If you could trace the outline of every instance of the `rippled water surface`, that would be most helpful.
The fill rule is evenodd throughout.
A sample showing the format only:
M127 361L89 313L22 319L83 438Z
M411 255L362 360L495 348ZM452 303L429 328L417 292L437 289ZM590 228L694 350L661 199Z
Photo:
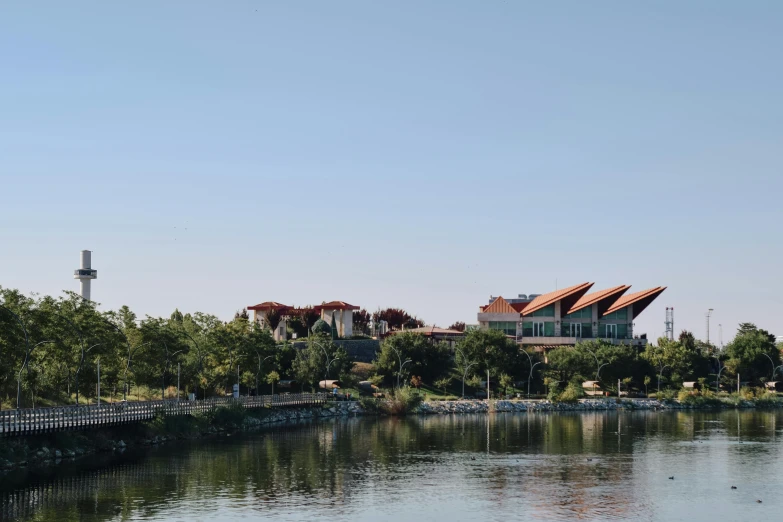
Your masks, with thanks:
M783 413L730 411L713 413L657 412L546 414L509 414L370 419L358 418L274 428L252 434L168 445L142 452L129 452L117 458L93 458L74 464L62 464L54 471L21 470L0 478L3 519L104 521L109 520L180 520L184 521L285 520L447 521L466 520L657 520L667 521L782 520Z

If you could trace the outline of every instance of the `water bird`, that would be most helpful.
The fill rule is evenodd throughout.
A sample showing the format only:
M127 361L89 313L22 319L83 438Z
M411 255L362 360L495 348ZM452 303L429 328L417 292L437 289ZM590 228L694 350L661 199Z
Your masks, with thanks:
M669 479L670 480L674 480L674 476L670 476Z
M593 462L591 461L594 459L590 458L585 459L589 462Z
M762 503L762 500L761 499L757 499L756 502L758 503Z
M471 460L475 461L477 459L475 457L471 457Z
M732 491L733 490L735 490L738 488L735 486L731 486Z

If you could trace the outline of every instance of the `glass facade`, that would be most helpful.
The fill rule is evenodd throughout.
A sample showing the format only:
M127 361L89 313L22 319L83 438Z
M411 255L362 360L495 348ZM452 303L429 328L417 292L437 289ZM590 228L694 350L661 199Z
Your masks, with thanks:
M628 339L628 328L627 324L605 324L601 323L603 324L599 324L598 331L598 337L601 338L624 339Z
M555 306L556 305L552 304L534 312L527 317L554 317L555 313Z
M555 326L554 322L549 322L537 321L535 322L527 322L523 323L523 337L553 337L555 334Z
M628 317L628 311L626 307L612 313L602 317L603 320L610 321L627 321Z
M581 323L576 321L564 322L561 327L561 336L568 337L593 338L592 324L588 322Z
M564 319L578 319L582 318L587 319L592 319L592 306L588 306L571 314L566 315Z
M489 321L489 329L503 331L507 335L516 336L517 323L513 321Z

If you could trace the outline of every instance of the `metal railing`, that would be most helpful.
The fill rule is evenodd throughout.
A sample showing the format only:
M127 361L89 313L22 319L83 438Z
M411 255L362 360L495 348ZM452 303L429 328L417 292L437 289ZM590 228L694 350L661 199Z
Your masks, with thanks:
M327 393L302 393L298 394L268 395L235 398L224 397L190 401L180 400L165 400L130 402L121 402L109 404L62 406L42 408L32 408L0 411L0 436L8 436L91 428L144 421L153 418L158 414L173 415L187 415L199 412L210 411L222 406L241 405L246 408L298 406L322 404L327 401Z

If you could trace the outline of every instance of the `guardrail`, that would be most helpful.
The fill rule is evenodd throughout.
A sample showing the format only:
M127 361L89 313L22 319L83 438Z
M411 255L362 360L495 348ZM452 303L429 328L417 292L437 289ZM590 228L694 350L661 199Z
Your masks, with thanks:
M189 401L179 400L165 400L130 402L120 402L109 404L32 408L0 411L0 436L9 436L82 429L145 421L160 413L167 415L185 415L213 410L219 407L239 404L247 408L298 406L320 404L327 401L327 393L303 393L299 394L267 395L235 398L228 397Z

